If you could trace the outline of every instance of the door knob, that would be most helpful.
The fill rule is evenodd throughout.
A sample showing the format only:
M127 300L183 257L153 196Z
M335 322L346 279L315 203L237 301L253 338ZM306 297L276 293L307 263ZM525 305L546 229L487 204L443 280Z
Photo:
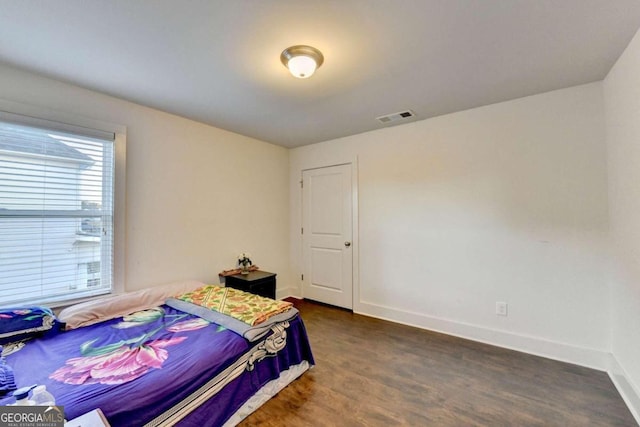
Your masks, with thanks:
M351 246L351 242L347 241L344 243L345 247L349 247Z

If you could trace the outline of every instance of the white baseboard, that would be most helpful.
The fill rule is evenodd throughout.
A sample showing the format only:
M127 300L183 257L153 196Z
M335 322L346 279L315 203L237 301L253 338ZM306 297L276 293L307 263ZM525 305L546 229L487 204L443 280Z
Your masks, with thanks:
M609 376L639 425L640 425L640 388L636 387L630 379L626 372L616 359L614 355L610 354L608 360L608 367L607 369Z
M547 340L536 337L487 328L479 326L397 309L376 304L360 301L354 309L356 313L438 332L488 344L587 367L607 372L610 353L601 350L585 348Z
M299 297L295 296L298 290L297 288L284 288L282 289L276 289L276 298L277 300L281 300L288 297L293 297L298 299L302 299Z

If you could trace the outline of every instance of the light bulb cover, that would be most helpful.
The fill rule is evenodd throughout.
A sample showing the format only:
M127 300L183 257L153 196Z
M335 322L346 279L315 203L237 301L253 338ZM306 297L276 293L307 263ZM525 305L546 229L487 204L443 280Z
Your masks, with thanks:
M311 76L315 71L317 67L316 63L314 59L308 56L304 55L299 55L291 58L288 62L288 66L289 70L294 77L301 78L307 78Z
M314 74L315 70L321 66L324 61L324 58L321 52L317 49L313 47L304 45L297 45L287 48L282 52L280 57L281 61L289 70L294 77L301 78L307 78Z

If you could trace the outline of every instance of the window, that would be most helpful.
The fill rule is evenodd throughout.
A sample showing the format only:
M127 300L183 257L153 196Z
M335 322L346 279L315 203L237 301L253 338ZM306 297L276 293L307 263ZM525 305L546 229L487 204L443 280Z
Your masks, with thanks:
M114 218L115 134L1 112L0 117L0 305L62 301L112 292L114 265Z

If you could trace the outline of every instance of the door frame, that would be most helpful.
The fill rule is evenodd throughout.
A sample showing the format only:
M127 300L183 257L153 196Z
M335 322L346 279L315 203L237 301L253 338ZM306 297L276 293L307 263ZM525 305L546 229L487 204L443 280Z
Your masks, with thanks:
M359 309L360 296L359 277L359 244L358 207L359 203L358 182L358 160L357 156L349 161L319 165L315 165L312 167L305 167L300 170L299 180L302 184L304 171L316 170L334 166L351 165L352 215L352 247L352 304L351 311L355 311ZM299 233L300 254L299 258L300 262L301 274L305 274L303 233ZM304 222L303 213L304 210L303 189L301 184L299 188L300 193L299 208L301 227ZM301 280L299 288L301 296L304 299L304 288Z

